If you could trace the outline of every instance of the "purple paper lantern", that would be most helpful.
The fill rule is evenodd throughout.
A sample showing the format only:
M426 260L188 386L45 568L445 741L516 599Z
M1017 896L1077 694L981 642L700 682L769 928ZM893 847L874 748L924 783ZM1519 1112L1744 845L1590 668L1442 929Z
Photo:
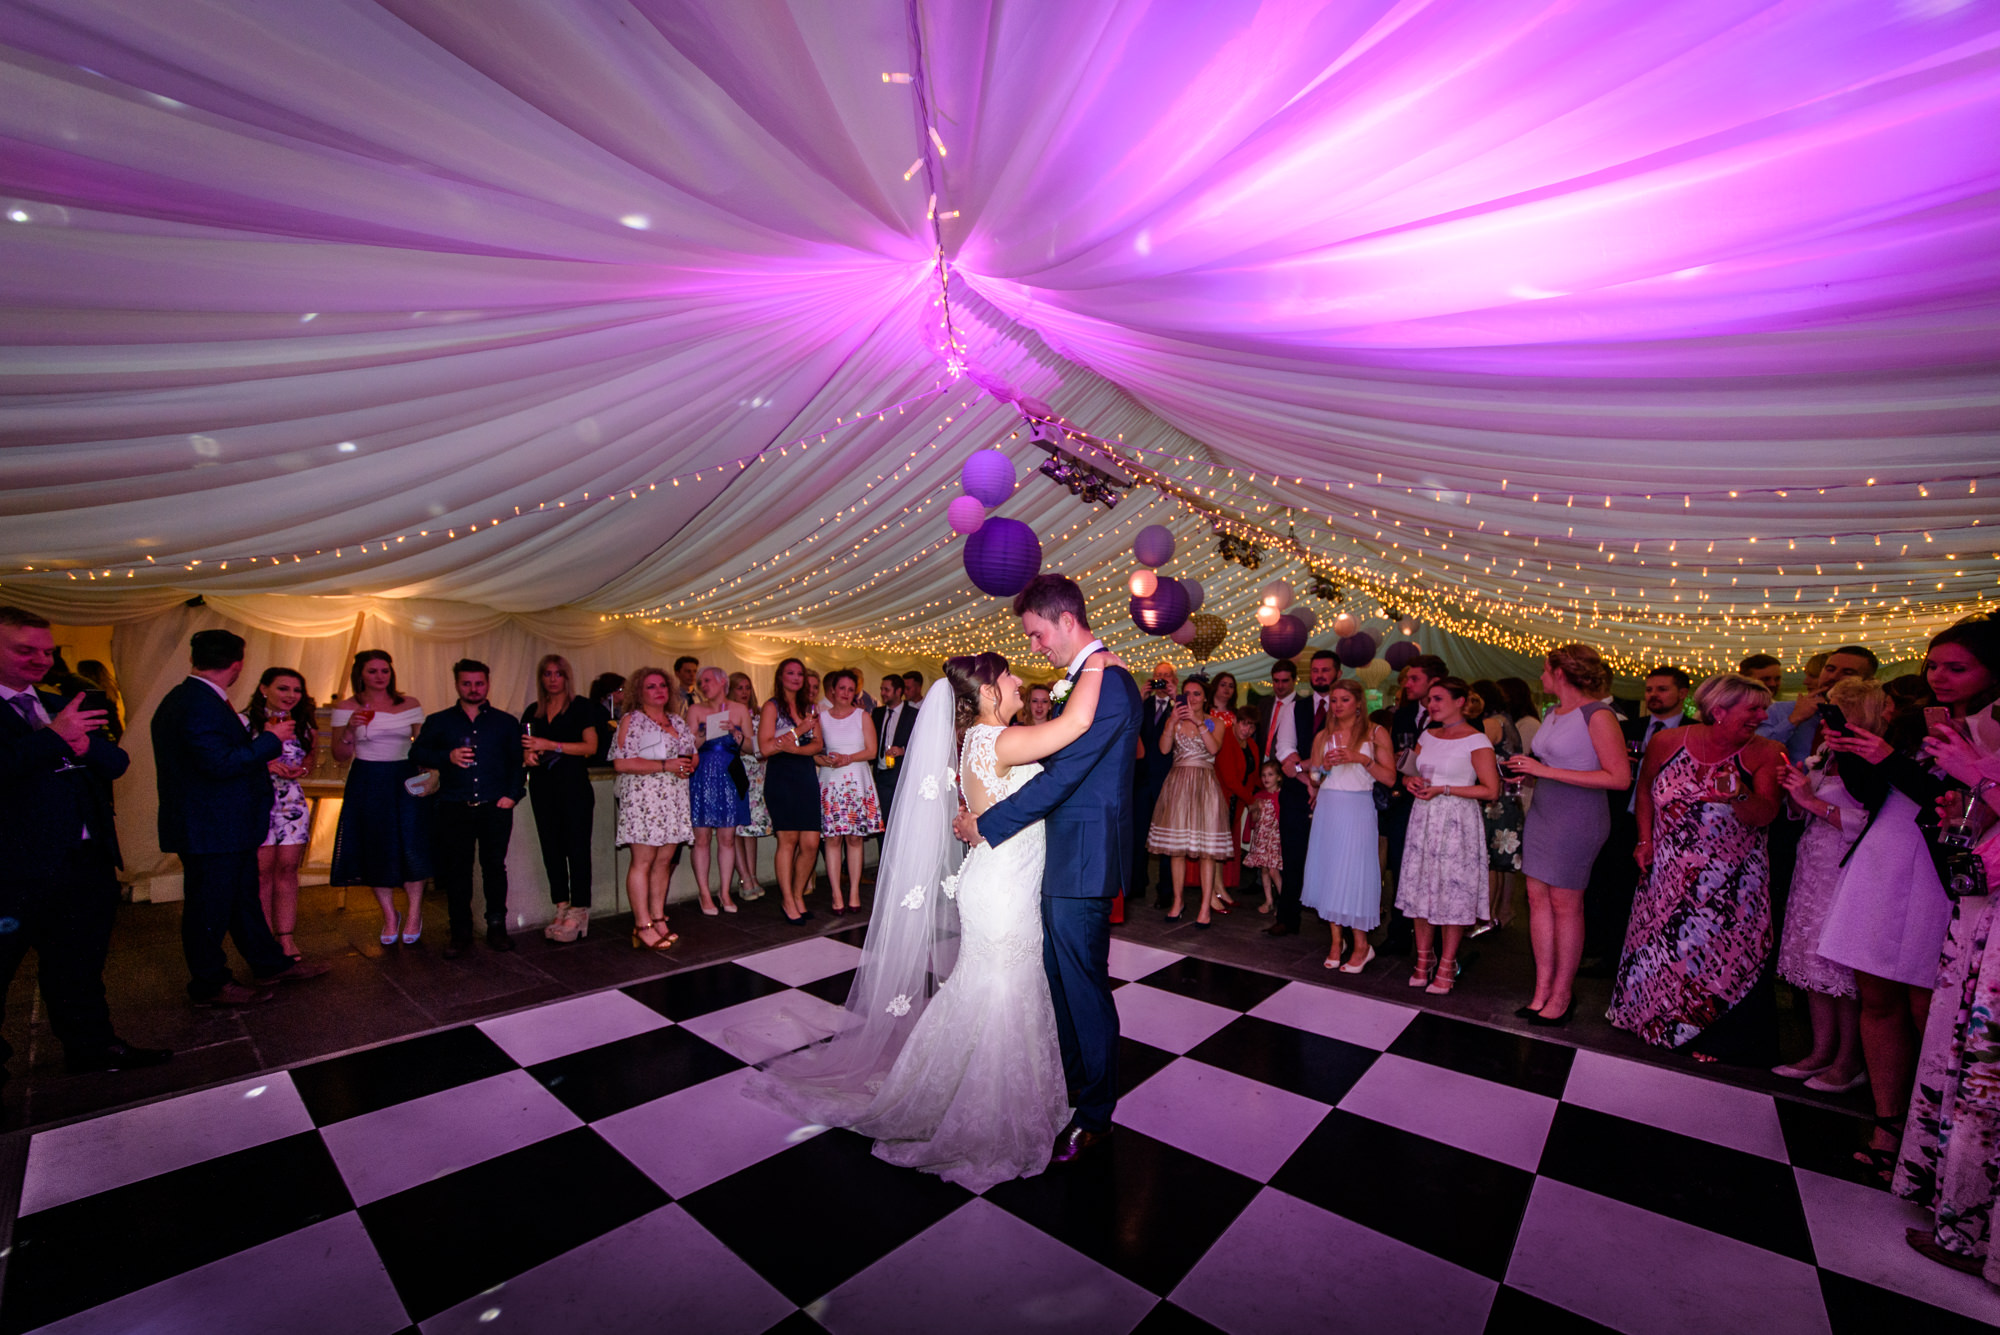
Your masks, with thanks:
M1190 615L1186 593L1176 580L1162 580L1153 595L1143 598L1135 597L1130 600L1129 608L1134 623L1141 629L1152 635L1169 635L1187 621Z
M1142 565L1157 568L1171 559L1175 548L1175 542L1172 532L1163 525L1154 524L1142 529L1135 537L1132 548L1135 559Z
M1040 570L1042 559L1040 543L1032 528L1018 520L996 517L986 520L977 532L968 537L964 545L964 562L967 574L975 586L991 596L1010 597L1020 592Z
M1374 637L1362 631L1353 635L1339 639L1335 651L1341 662L1351 669L1359 669L1373 660L1377 651L1377 643Z
M950 527L959 534L969 536L979 531L986 519L986 507L978 498L970 495L961 495L951 501L947 509L947 516Z
M1185 646L1191 646L1198 637L1198 630L1191 616L1190 619L1174 630L1168 637L1175 643Z
M1179 582L1188 595L1191 613L1200 611L1205 599L1205 591L1199 580L1188 578L1182 578Z
M1016 476L1014 464L1005 454L995 448L973 452L962 465L961 479L964 492L990 508L1003 504L1015 490Z
M1388 665L1394 670L1400 671L1423 652L1418 642L1405 639L1390 645L1383 656Z
M1298 619L1289 615L1282 615L1272 624L1262 629L1260 639L1264 651L1274 659L1292 658L1305 648L1308 638L1308 630Z

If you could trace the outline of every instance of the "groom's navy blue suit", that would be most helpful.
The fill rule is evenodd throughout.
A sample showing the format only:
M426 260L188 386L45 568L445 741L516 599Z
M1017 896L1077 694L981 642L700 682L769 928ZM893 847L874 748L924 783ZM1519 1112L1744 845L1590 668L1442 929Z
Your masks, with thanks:
M1064 1069L1076 1105L1075 1124L1095 1133L1109 1130L1117 1095L1116 1061L1119 1031L1108 971L1109 919L1112 899L1125 891L1131 868L1133 805L1132 781L1140 719L1140 694L1129 672L1118 667L1106 672L1092 724L1082 737L1043 762L1044 769L1013 796L989 808L977 821L982 839L996 846L1031 824L1045 820L1046 856L1042 902L1045 968L1049 978Z

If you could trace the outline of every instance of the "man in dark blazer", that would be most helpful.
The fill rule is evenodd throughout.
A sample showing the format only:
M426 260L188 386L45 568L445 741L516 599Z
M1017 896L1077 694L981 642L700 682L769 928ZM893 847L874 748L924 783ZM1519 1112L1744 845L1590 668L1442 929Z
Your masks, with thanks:
M1179 701L1178 676L1171 662L1157 662L1139 708L1139 747L1133 775L1134 819L1131 886L1134 895L1142 897L1148 882L1148 841L1153 814L1174 758L1161 752L1161 742L1174 718L1174 710ZM1155 898L1156 907L1165 910L1172 902L1171 861L1166 855L1158 855L1159 875Z
M115 872L121 864L110 796L112 783L128 768L129 757L110 740L102 696L36 689L49 669L55 649L49 621L20 608L0 607L0 790L0 984L1 998L29 948L37 951L39 982L51 1028L63 1045L66 1065L73 1071L129 1069L167 1061L171 1052L128 1045L112 1029L102 977L120 894ZM0 1037L0 1083L12 1047Z
M292 736L293 722L284 717L254 740L226 695L242 672L245 642L232 632L213 628L191 636L191 674L166 694L151 721L158 789L159 847L180 856L184 873L182 942L191 977L187 991L197 1006L240 1006L270 999L269 983L309 980L328 971L324 963L291 960L277 944L263 916L258 894L257 850L267 836L274 792L268 767ZM224 935L231 936L259 984L253 988L236 983L221 945Z
M1038 821L1045 821L1046 856L1042 893L1045 969L1048 975L1063 1066L1075 1113L1054 1147L1053 1162L1071 1162L1110 1136L1117 1095L1118 1016L1108 972L1110 910L1115 897L1125 892L1134 817L1131 779L1141 706L1137 686L1124 668L1107 670L1092 723L1084 735L1043 762L1042 772L976 818L962 810L955 828L965 842L999 844ZM1057 574L1037 575L1013 602L1030 646L1067 675L1054 694L1065 695L1088 657L1103 646L1088 627L1081 591L1075 582Z
M1599 977L1615 973L1629 921L1639 872L1633 858L1637 838L1636 797L1645 749L1657 732L1686 724L1685 702L1691 688L1690 676L1678 666L1661 665L1647 675L1643 684L1643 712L1637 719L1621 719L1620 726L1633 759L1631 784L1627 788L1606 792L1612 820L1607 838L1594 862L1585 897L1585 935L1582 968Z
M880 753L871 766L885 833L900 771L900 760L907 748L922 701L904 699L902 677L891 673L881 679L882 702L872 713Z

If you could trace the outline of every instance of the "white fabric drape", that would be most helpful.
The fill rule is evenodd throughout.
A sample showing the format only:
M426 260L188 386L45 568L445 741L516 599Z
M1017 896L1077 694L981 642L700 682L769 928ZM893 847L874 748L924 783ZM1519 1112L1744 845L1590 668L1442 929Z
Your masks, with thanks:
M958 2L917 6L938 156L899 73L916 68L902 0L787 6L653 0L331 0L304 6L229 0L0 0L0 543L5 587L78 619L108 585L126 611L278 593L447 600L505 612L654 613L667 633L751 632L857 651L1021 646L1001 604L968 588L943 512L967 452L997 442L1031 470L1012 400L1035 400L1351 573L1356 613L1402 610L1500 653L1581 637L1635 663L1804 652L1858 638L1897 658L1995 588L1990 496L1999 484L2000 6L1944 0L1668 0L1644 7L1488 0ZM1147 492L1106 515L1031 477L1003 509L1042 534L1047 565L1082 577L1112 642L1150 654L1122 613L1130 534L1147 521L1174 526L1183 550L1165 573L1206 578L1236 664L1261 665L1250 614L1263 579L1304 572L1274 554L1257 574L1218 567L1203 519ZM931 208L937 209L971 376L951 381L939 356Z

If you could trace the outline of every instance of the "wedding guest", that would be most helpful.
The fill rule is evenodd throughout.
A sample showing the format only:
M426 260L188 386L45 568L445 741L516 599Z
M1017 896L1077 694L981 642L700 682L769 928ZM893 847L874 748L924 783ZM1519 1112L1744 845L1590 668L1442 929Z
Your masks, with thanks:
M588 692L588 698L597 705L607 723L614 722L622 706L625 676L614 672L605 672L593 679ZM613 728L608 726L600 730L598 750L590 763L594 766L609 766L609 753Z
M1405 665L1400 675L1398 698L1390 729L1399 774L1412 773L1416 742L1431 724L1426 703L1433 685L1451 674L1443 659L1436 655L1420 655ZM1387 805L1380 813L1380 827L1387 841L1385 866L1392 879L1399 877L1405 854L1407 824L1414 810L1414 800L1408 789L1399 784L1388 791ZM1381 951L1399 955L1412 949L1415 934L1409 921L1397 907L1391 914Z
M822 684L821 675L818 671L808 668L806 672L806 699L808 708L815 713L822 712L826 706L822 693Z
M1242 848L1237 836L1249 804L1258 790L1257 763L1250 750L1257 726L1247 710L1241 713L1211 710L1220 742L1216 755L1216 773L1226 795L1232 853L1219 867L1220 888L1215 905L1226 913L1234 901L1231 891L1241 887Z
M1777 975L1806 995L1813 1039L1812 1049L1803 1059L1773 1068L1782 1077L1805 1080L1808 1087L1831 1093L1851 1091L1866 1078L1857 1037L1860 1008L1854 970L1822 957L1817 947L1848 853L1867 823L1868 809L1846 791L1834 753L1821 747L1802 767L1787 765L1781 778L1788 797L1787 813L1807 826L1799 840L1777 961ZM1872 679L1838 681L1821 703L1833 703L1852 724L1879 734L1887 696Z
M1840 681L1852 679L1874 679L1879 668L1878 656L1865 646L1847 645L1808 661L1807 687L1796 700L1775 703L1758 733L1785 746L1791 763L1800 766L1818 745L1818 713L1831 688Z
M1172 905L1166 916L1171 922L1181 919L1187 859L1198 859L1200 870L1200 898L1195 925L1206 928L1211 924L1211 908L1218 890L1218 862L1233 851L1226 798L1215 772L1215 756L1220 746L1222 726L1211 717L1206 681L1194 676L1183 685L1181 699L1157 745L1172 761L1154 808L1147 846L1150 853L1169 857Z
M1129 897L1142 902L1148 883L1150 825L1164 784L1174 762L1171 752L1162 749L1162 739L1171 732L1179 689L1177 674L1171 663L1163 661L1156 664L1140 708L1139 752L1134 775L1134 852L1133 875ZM1163 910L1181 898L1182 887L1168 884L1168 872L1162 870L1155 893L1155 906Z
M1509 775L1536 780L1536 796L1524 822L1522 866L1528 889L1531 940L1536 966L1534 998L1516 1014L1550 1026L1568 1022L1573 1006L1575 977L1582 959L1585 927L1584 900L1593 864L1611 829L1607 791L1623 791L1631 782L1631 759L1617 715L1601 701L1611 675L1595 648L1573 642L1550 650L1545 657L1541 686L1557 702L1536 734L1532 755L1510 758Z
M505 861L513 826L513 809L525 796L522 729L517 717L490 704L490 670L483 662L467 658L452 665L456 704L426 716L410 754L419 764L440 770L431 837L434 877L446 899L450 933L443 957L454 959L471 950L473 866L476 854L484 903L485 938L489 948L502 953L516 948L507 929L506 900L508 885Z
M1768 1062L1771 1016L1759 1005L1745 1005L1768 966L1773 944L1764 829L1779 813L1782 748L1754 734L1768 709L1770 693L1758 680L1726 672L1706 679L1693 694L1700 722L1656 734L1644 757L1637 814L1640 837L1634 853L1646 876L1638 890L1609 1012L1610 1021L1659 1047L1689 1048L1696 1061ZM1538 797L1529 828L1543 805Z
M871 718L879 744L880 753L871 766L879 807L885 825L890 816L900 771L897 767L907 747L921 702L904 700L902 677L892 674L881 680L882 702L872 713Z
M624 709L611 750L618 807L616 843L631 850L626 886L635 919L631 940L634 949L668 950L680 937L668 930L665 909L668 886L676 858L669 850L692 839L693 830L688 781L697 768L695 735L685 720L685 707L677 681L659 667L640 667L629 676L625 690Z
M1466 929L1474 924L1486 892L1486 852L1480 803L1494 799L1501 783L1490 743L1483 731L1464 721L1464 708L1471 689L1462 679L1447 676L1431 683L1423 704L1428 726L1415 740L1410 772L1402 780L1413 801L1397 883L1396 907L1412 921L1417 962L1408 983L1437 996L1450 993L1461 970L1458 953ZM1441 953L1432 951L1436 929L1443 928Z
M599 752L609 746L610 721L593 699L576 696L574 672L565 656L550 653L541 659L536 668L536 698L522 714L524 760L538 841L556 917L543 929L546 939L569 944L588 934L593 897L592 860L594 797L587 768Z
M1306 762L1312 738L1324 729L1329 713L1330 690L1338 677L1338 660L1330 650L1316 650L1308 667L1310 691L1295 693L1291 709L1274 711L1268 757L1280 762L1288 782L1281 788L1280 827L1284 868L1272 925L1264 930L1271 935L1295 934L1302 921L1301 902L1312 820Z
M1232 722L1238 709L1237 701L1238 683L1235 674L1224 671L1215 675L1211 682L1211 692L1213 699L1212 712L1222 715L1227 715Z
M334 758L348 764L331 863L330 882L335 885L365 885L373 891L383 914L382 945L418 945L423 928L422 905L425 883L432 874L430 802L410 792L406 785L420 770L411 757L413 733L425 716L420 700L399 692L392 656L380 649L357 653L349 673L350 695L334 704L330 717ZM393 896L398 885L405 891L405 911L399 918Z
M103 693L108 705L104 729L114 745L121 743L124 730L124 706L115 674L108 664L96 659L83 659L76 666L77 675L90 683L93 688Z
M111 787L129 766L129 757L110 737L111 710L98 708L91 694L37 690L54 657L53 628L47 619L16 606L0 606L0 867L0 913L17 925L0 939L0 1002L29 948L37 952L37 982L50 1026L62 1046L66 1068L74 1072L135 1069L168 1061L172 1052L129 1045L114 1031L102 982L120 894L116 873L121 865ZM0 1084L14 1047L0 1037Z
M862 838L882 832L883 818L870 768L878 749L874 723L855 703L857 679L851 670L839 669L826 678L830 704L822 716L824 749L816 761L820 765L821 827L832 884L832 913L861 913L861 876L863 860ZM843 901L842 854L846 867L847 896Z
M1283 779L1282 768L1276 761L1263 761L1258 769L1259 789L1254 792L1245 810L1243 866L1259 871L1265 898L1258 912L1268 916L1273 910L1282 864L1282 851L1278 825L1280 792ZM1254 727L1254 719L1240 721ZM1313 888L1309 880L1308 893Z
M1488 851L1488 912L1474 928L1474 937L1511 922L1513 915L1513 883L1521 868L1521 835L1525 818L1517 793L1503 782L1500 796L1482 806ZM1506 762L1511 756L1524 753L1520 735L1497 683L1486 678L1472 681L1468 705L1477 707L1476 723L1491 741L1504 778Z
M1331 927L1331 943L1324 967L1359 974L1375 955L1368 935L1379 925L1382 893L1374 786L1395 782L1393 745L1386 730L1368 720L1364 690L1357 681L1341 680L1330 689L1328 721L1311 743L1308 774L1312 793L1313 818L1301 901ZM1343 933L1353 933L1350 953Z
M1053 705L1050 686L1046 684L1036 684L1026 689L1022 711L1018 721L1026 726L1047 722L1052 717Z
M1620 722L1631 763L1632 781L1626 791L1607 790L1609 817L1608 836L1593 863L1584 898L1584 947L1580 975L1612 977L1630 919L1633 894L1639 876L1632 854L1637 841L1638 772L1647 746L1657 732L1686 724L1685 701L1693 686L1686 672L1675 665L1659 665L1644 677L1640 716Z
M1818 951L1828 959L1855 969L1862 1010L1858 1029L1877 1121L1866 1156L1878 1176L1893 1168L1921 1037L1926 1033L1939 956L1945 947L1954 910L1936 866L1937 803L1958 785L1926 759L1926 712L1941 707L1948 730L1965 731L1974 718L1991 728L1989 711L2000 692L2000 623L1977 617L1958 622L1933 637L1927 649L1923 677L1929 693L1905 703L1899 678L1886 692L1896 705L1879 736L1857 726L1828 736L1827 747L1839 753L1842 782L1873 815L1848 857L1822 932Z
M159 808L159 844L162 851L180 854L183 867L182 943L190 974L188 993L196 1005L241 1006L269 998L268 983L306 980L326 973L327 964L290 959L272 936L257 897L257 851L268 834L273 795L268 768L295 729L290 718L282 718L254 739L229 702L227 693L241 675L246 642L229 630L198 630L190 639L190 675L166 694L151 721ZM252 970L256 989L236 984L221 945L227 934Z
M246 723L253 737L268 732L277 720L288 718L294 723L292 736L282 741L280 755L266 765L274 793L266 839L258 851L259 899L267 922L281 950L294 961L303 958L293 941L296 925L300 865L310 839L311 811L300 782L309 771L314 739L315 708L300 672L286 668L265 669L248 705Z
M1938 1005L1931 1008L1917 1068L1915 1090L1892 1187L1896 1194L1923 1206L1930 1216L1925 1226L1906 1230L1908 1244L1931 1259L2000 1284L2000 1264L1994 1260L1991 1229L2000 1155L2000 1114L1990 1093L2000 1082L2000 1061L1992 1042L1992 1017L2000 1006L2000 931L1994 930L1996 894L1957 899L1937 978ZM1939 681L1939 700L1950 698L1951 722L1931 728L1925 752L1953 782L1970 788L1951 804L1956 837L1959 813L1991 819L2000 812L2000 723L1990 711L1976 711L1959 693L1965 682ZM2000 670L2000 625L1988 614L1947 628L1964 636L1951 645L1966 650L1991 682ZM2000 828L1990 826L1971 852L1980 859L1988 886L2000 885ZM1939 663L1945 673L1972 675L1955 654Z
M692 705L697 699L695 689L700 666L699 659L690 655L684 655L675 659L673 667L674 676L684 705Z
M765 799L765 765L759 742L759 729L753 725L745 735L742 759L749 784L747 799L751 818L736 828L736 871L740 885L738 899L751 901L761 898L764 892L758 877L760 855L757 841L772 833L770 816ZM744 707L753 720L759 717L761 709L752 680L747 673L734 672L729 675L729 699Z
M1783 668L1781 660L1769 653L1754 653L1742 659L1737 672L1761 684L1774 700L1782 688Z
M777 840L776 870L784 916L790 922L806 921L812 916L802 900L809 889L821 839L821 812L819 782L814 757L823 753L825 742L819 731L819 719L806 697L807 672L798 658L787 658L776 668L772 698L761 707L758 742L766 764L766 801Z
M922 672L908 671L902 674L904 686L903 699L920 707L924 699L925 680Z
M1525 680L1517 677L1504 677L1497 683L1506 701L1508 713L1515 723L1524 750L1531 748L1540 724L1540 714L1529 686Z
M730 896L730 883L735 870L735 829L749 821L748 774L738 763L754 721L747 707L726 698L729 677L718 667L703 668L697 677L698 702L688 710L687 721L699 743L698 762L689 787L693 828L693 863L700 911L708 916L739 911ZM715 845L719 871L719 910L710 891L711 840ZM740 772L744 778L740 788L735 777Z

